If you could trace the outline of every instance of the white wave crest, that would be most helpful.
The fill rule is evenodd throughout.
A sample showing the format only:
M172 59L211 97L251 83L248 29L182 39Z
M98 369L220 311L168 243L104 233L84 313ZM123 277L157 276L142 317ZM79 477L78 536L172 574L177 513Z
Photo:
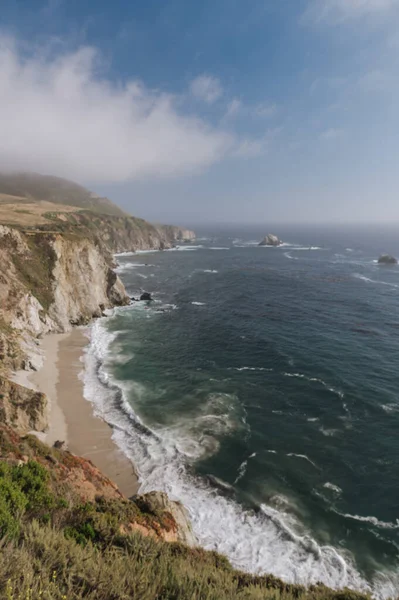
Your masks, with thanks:
M342 517L358 521L368 523L376 527L384 529L399 529L399 519L396 519L396 522L385 522L380 520L376 517L372 516L365 516L353 515L346 513L342 513L335 511Z
M376 598L386 598L381 588L373 588L359 573L352 562L350 556L328 545L320 545L308 535L298 533L292 515L264 504L259 512L245 510L231 498L222 494L204 478L194 476L186 466L189 459L179 448L177 442L179 435L175 428L151 429L144 424L127 401L128 388L115 385L107 370L108 353L116 336L106 329L106 321L98 320L92 325L90 346L85 354L84 392L86 397L93 402L95 411L113 427L113 438L118 445L133 462L139 477L141 493L162 489L174 500L180 500L188 510L194 531L200 544L206 549L215 550L228 556L234 567L256 574L271 573L287 581L309 585L320 581L334 588L348 587L370 593L374 592ZM220 415L235 399L227 398L211 399L213 415ZM147 393L143 386L137 385L134 390L135 397ZM217 413L215 407L220 401L225 408Z
M238 469L238 474L234 482L234 485L244 477L246 473L248 462L247 460L246 460L242 462Z
M359 279L368 283L372 283L382 285L384 285L395 288L399 288L399 285L393 283L387 282L380 280L374 280L363 275L358 273L356 273L352 275L354 278Z
M131 251L129 252L114 253L116 254L112 255L117 258L120 257L125 257L134 256L135 254L135 252Z
M332 483L328 482L327 482L323 484L323 487L332 491L337 494L341 494L342 493L342 489L338 486Z
M289 259L292 260L300 260L296 257L292 257L290 252L285 252L284 255L285 256Z
M287 377L297 378L304 379L310 382L316 382L320 384L331 392L337 394L341 399L344 397L344 393L342 391L335 388L331 386L319 378L312 377L308 377L307 375L300 373L292 373L284 372L283 375Z
M307 461L308 462L317 469L319 469L319 468L307 455L301 454L292 453L288 453L287 456L290 457L294 457L302 459Z
M191 304L197 306L205 306L206 304L207 303L196 301L192 301Z
M388 404L382 404L381 407L386 413L394 413L399 412L399 406L398 404L390 403Z

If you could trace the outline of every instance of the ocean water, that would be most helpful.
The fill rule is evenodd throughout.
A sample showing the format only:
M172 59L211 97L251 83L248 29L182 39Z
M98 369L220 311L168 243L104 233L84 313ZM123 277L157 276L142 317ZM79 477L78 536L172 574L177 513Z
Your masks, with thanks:
M320 581L333 587L348 586L384 599L399 593L399 267L381 267L375 262L381 252L399 254L399 236L393 228L287 229L273 228L285 242L280 248L257 247L257 243L268 231L242 228L200 232L201 239L172 251L118 255L118 272L132 296L149 290L156 301L118 309L92 326L91 343L85 354L85 395L114 429L114 439L136 466L143 492L161 488L187 507L200 545L226 554L234 566L255 573L272 573L289 581L308 584Z

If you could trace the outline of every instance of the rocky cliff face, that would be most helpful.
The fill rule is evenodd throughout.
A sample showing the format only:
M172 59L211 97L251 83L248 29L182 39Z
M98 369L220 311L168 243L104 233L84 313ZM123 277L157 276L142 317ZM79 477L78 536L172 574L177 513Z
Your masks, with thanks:
M154 225L142 219L129 216L117 216L93 213L89 211L80 211L72 213L59 212L47 213L47 218L52 222L47 225L40 224L41 231L52 229L65 233L77 230L83 235L101 246L104 252L116 253L120 252L153 249L167 249L172 247L177 243L181 243L195 239L195 233L187 229L175 226Z
M91 239L47 233L26 234L11 228L0 226L0 259L2 266L2 272L0 278L0 319L14 331L19 331L22 337L30 337L51 332L66 332L75 324L87 322L93 317L100 316L103 310L112 306L126 304L128 300L122 283L110 267L110 257L101 250Z
M45 428L45 414L46 398L7 380L12 370L39 368L42 360L37 345L37 337L50 332L67 332L73 325L87 323L91 318L100 316L105 309L117 305L127 304L129 300L122 283L112 269L110 255L91 239L78 236L47 233L27 233L5 226L0 226L0 376L0 411L2 422L12 425L20 431L41 430Z
M195 545L196 541L191 529L187 513L181 504L171 501L165 494L155 493L137 499L135 506L130 505L114 484L102 475L90 462L67 453L41 446L38 453L32 453L32 446L40 442L25 443L17 434L25 434L30 431L45 431L47 424L47 397L10 380L11 372L21 369L29 370L39 368L41 361L37 338L49 332L67 332L73 325L86 323L96 317L100 317L106 308L130 303L123 285L112 269L112 252L133 251L138 249L169 248L175 243L193 239L194 233L175 227L156 227L136 218L82 213L70 213L67 222L58 219L62 213L57 213L57 221L51 232L47 226L24 229L0 225L0 423L13 429L0 427L0 442L6 436L8 441L4 446L7 454L2 458L11 464L24 464L33 458L52 471L52 478L63 482L79 500L93 502L100 495L104 502L121 502L126 508L126 516L120 520L119 530L121 534L137 531L155 539ZM25 450L10 451L10 438L20 447L24 446Z
M47 415L46 410L47 404L47 400L44 394L31 390L2 377L0 377L0 419L1 423L12 427L19 432L25 432L33 430L40 431L44 431L47 426Z
M176 242L177 243L182 243L194 241L196 239L196 235L194 231L184 228L176 226L162 225L157 227L162 235L166 235L166 236L170 243Z

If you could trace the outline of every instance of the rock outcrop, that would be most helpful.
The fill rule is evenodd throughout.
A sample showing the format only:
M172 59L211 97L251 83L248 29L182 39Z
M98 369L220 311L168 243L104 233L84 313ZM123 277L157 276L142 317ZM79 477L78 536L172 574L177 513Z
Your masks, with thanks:
M394 257L390 255L381 255L378 260L378 264L387 265L389 265L398 264L398 260Z
M176 226L162 225L157 227L162 235L166 235L167 239L171 242L182 243L191 242L196 239L196 235L194 231L184 228Z
M181 542L189 546L196 546L197 542L192 530L187 512L179 502L171 501L163 492L154 492L141 496L134 497L130 500L123 496L115 484L109 479L89 460L72 454L60 446L51 448L40 441L34 436L22 436L13 428L0 424L0 467L3 462L11 466L21 466L34 461L52 474L47 479L53 493L63 492L68 498L70 506L91 503L91 511L87 512L92 522L97 508L101 518L106 511L121 534L126 535L137 531L143 535L160 541L173 542ZM103 520L100 526L104 526Z
M173 501L163 492L154 491L141 496L136 496L135 501L142 510L155 516L159 515L161 516L167 514L171 516L175 524L165 541L178 541L190 546L194 546L198 544L192 529L188 513L184 506L179 502Z
M45 395L41 393L27 388L7 379L0 377L0 419L1 423L12 427L19 433L25 433L33 430L42 432L47 428L47 399Z
M12 228L0 226L0 261L2 265L2 272L0 278L0 319L13 331L19 331L22 338L33 337L50 332L66 332L74 325L87 322L94 317L101 316L103 310L112 306L127 304L129 300L122 283L110 266L111 257L90 239L49 233L24 233Z
M49 317L55 323L58 330L63 331L70 329L72 324L85 324L93 318L100 317L105 308L129 303L123 284L111 268L106 258L99 248L88 239L77 239L72 242L58 235L51 244L56 254L53 272L53 292L54 298L49 310Z
M269 234L265 236L265 237L259 244L259 246L277 246L281 245L281 241L276 235L272 234Z

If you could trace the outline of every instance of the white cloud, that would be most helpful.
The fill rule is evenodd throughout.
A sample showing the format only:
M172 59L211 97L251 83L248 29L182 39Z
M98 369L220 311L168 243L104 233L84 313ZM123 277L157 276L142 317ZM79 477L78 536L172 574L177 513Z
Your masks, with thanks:
M328 141L335 140L342 137L344 134L344 130L339 128L329 128L321 133L320 135L320 139Z
M214 77L209 75L203 74L194 79L191 83L190 89L193 96L202 100L209 104L212 104L221 97L223 93L223 89L218 79Z
M260 104L255 107L254 112L255 115L266 118L269 118L275 115L277 111L277 107L276 104L268 104L264 103L266 104Z
M234 150L237 140L233 135L212 127L200 118L184 116L181 112L181 99L158 91L152 91L136 80L119 84L101 77L98 71L99 56L96 50L88 47L60 56L32 53L27 57L10 38L0 37L0 164L3 169L9 168L35 171L54 174L88 182L122 182L150 176L177 176L206 168ZM220 91L216 80L209 78L207 99L216 98Z
M261 136L257 138L243 138L236 146L233 152L236 157L251 158L263 155L270 149L272 144L282 131L282 128L276 127L268 130Z
M399 0L311 0L306 11L304 16L305 20L317 22L326 21L341 21L352 18L386 12L396 6L399 6Z
M235 98L229 102L227 106L227 109L225 114L225 118L231 118L236 116L240 111L242 107L242 103L239 99Z

